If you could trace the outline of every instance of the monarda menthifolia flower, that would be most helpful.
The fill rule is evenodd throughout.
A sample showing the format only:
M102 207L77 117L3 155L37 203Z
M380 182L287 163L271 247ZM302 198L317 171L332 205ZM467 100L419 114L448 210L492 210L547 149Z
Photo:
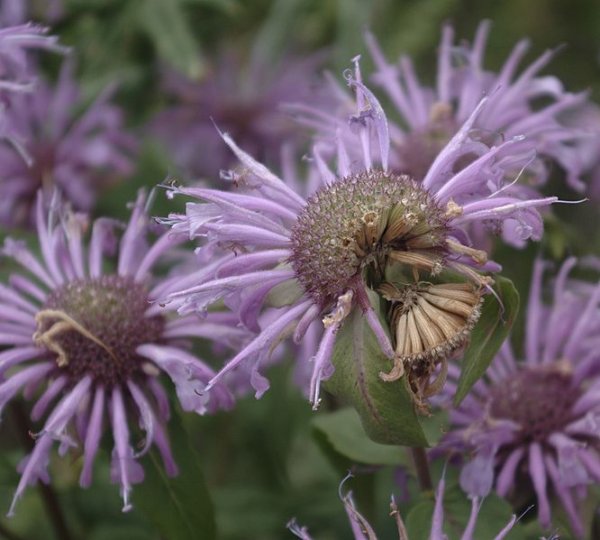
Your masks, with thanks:
M453 29L449 26L444 27L438 57L437 81L434 87L425 86L419 81L410 58L404 55L395 63L388 63L372 34L367 34L366 43L376 67L371 79L374 86L381 88L394 107L399 122L390 124L390 169L422 181L440 152L472 114L484 96L488 96L488 103L471 125L470 139L488 146L497 145L516 136L526 136L521 150L531 152L528 160L503 167L512 179L519 178L518 182L504 184L504 194L525 200L538 197L537 189L545 183L553 166L558 165L564 172L570 186L580 191L586 187L580 177L595 164L594 146L589 143L600 140L600 125L591 126L579 121L567 121L566 114L571 115L585 106L591 106L585 92L575 94L564 91L562 84L556 77L538 75L550 61L556 51L547 51L519 74L518 68L529 47L527 40L519 41L498 74L483 68L485 48L490 25L487 21L480 24L472 46L465 44L455 46ZM522 246L527 236L535 235L535 231L523 229L523 225L511 220L489 220L472 232L475 240L482 244L482 234L487 231L502 235L503 240L517 246ZM335 129L332 112L301 104L292 107L302 121L325 133ZM464 167L470 163L471 157L466 153L456 167Z
M453 45L454 33L450 26L444 27L438 55L437 78L435 88L425 87L419 82L410 59L403 55L395 65L386 61L373 36L368 34L366 41L377 68L372 77L374 83L382 88L393 102L405 127L396 126L396 136L393 153L397 160L395 166L418 177L424 174L439 150L474 110L482 96L489 95L490 102L473 126L482 140L526 135L536 152L536 157L527 167L528 180L533 187L546 181L551 163L557 164L565 171L568 184L581 191L585 187L580 178L585 160L578 154L577 143L592 137L598 138L599 130L578 129L563 122L561 116L587 102L587 92L573 94L565 91L559 79L553 76L540 76L539 72L551 61L556 51L546 51L519 74L517 70L529 47L528 40L519 41L498 73L486 70L483 65L490 22L486 20L479 25L472 46L465 43Z
M393 382L407 371L417 404L432 390L428 385L430 371L465 343L478 317L481 295L492 280L481 272L496 269L484 252L471 248L463 226L488 219L515 219L539 230L541 223L536 208L556 202L556 198L521 200L505 194L497 182L506 176L502 165L523 142L517 137L494 147L477 146L479 153L468 167L454 174L453 164L466 153L475 151L467 133L486 104L485 99L437 157L422 183L388 169L389 138L386 118L377 100L361 82L357 61L355 76L349 76L348 83L357 90L358 113L337 140L337 171L331 169L315 149L315 174L320 175L320 187L308 200L242 150L226 134L223 138L242 163L231 175L239 191L229 192L198 188L172 188L172 192L197 197L205 203L188 203L185 215L171 216L175 229L205 241L204 249L220 248L227 252L214 278L170 295L182 313L201 311L220 298L239 314L241 321L258 332L257 337L245 347L210 381L207 391L238 365L250 362L257 368L274 347L290 333L297 344L312 324L320 325L321 338L312 356L313 367L309 395L313 406L318 406L320 382L333 374L331 361L337 334L347 320L368 324L375 336L379 353L388 358L381 364L382 378ZM259 315L274 305L279 307L277 315L261 326ZM351 141L362 149L361 161L351 162L348 157L357 151L347 146ZM265 391L266 381L257 377L257 391Z
M76 210L88 211L93 207L97 191L100 187L132 172L136 141L124 131L122 110L109 102L112 92L109 87L88 107L80 112L79 89L73 78L73 63L66 61L54 89L41 80L33 93L13 93L7 97L5 120L19 146L20 151L16 151L13 144L0 144L0 162L2 166L0 181L3 196L0 202L0 223L4 225L23 225L34 221L35 200L38 189L42 188L48 193L57 188Z
M510 344L505 344L487 372L459 407L451 411L450 419L452 430L441 443L443 447L473 454L461 472L461 484L466 491L477 496L485 496L494 485L499 495L511 498L518 505L527 505L535 497L535 505L541 525L551 527L551 500L561 502L577 537L585 537L585 528L578 509L585 498L588 485L600 482L600 438L599 423L600 353L597 346L600 323L600 286L590 287L582 294L580 283L565 281L576 260L570 259L563 264L555 282L553 305L545 305L541 300L541 287L544 262L538 261L535 265L528 307L524 359L516 360ZM445 390L452 396L459 370L451 365L449 383Z
M27 57L27 51L31 49L43 49L58 52L65 52L66 49L58 44L58 38L47 35L48 29L34 24L22 24L0 28L0 91L24 91L31 90L35 77Z
M82 446L84 459L79 483L85 487L91 484L93 465L103 433L108 429L114 440L110 478L120 486L125 511L129 509L131 485L143 481L144 472L136 460L155 444L162 456L167 474L176 475L177 467L170 450L166 428L170 406L160 379L171 379L184 410L202 413L231 405L232 397L225 388L216 388L209 401L200 391L215 373L189 350L189 340L209 333L216 342L228 344L240 333L232 326L218 313L199 326L197 318L169 318L167 312L152 300L169 292L182 276L159 278L152 275L152 267L179 241L170 235L163 235L152 244L148 243L149 226L144 207L145 198L140 194L118 246L118 257L107 257L116 247L116 223L108 219L99 219L93 224L89 248L85 248L82 241L83 218L54 206L46 216L41 193L37 203L37 226L41 258L36 257L23 244L7 239L2 254L22 265L24 272L11 275L8 285L0 285L0 343L5 348L0 354L0 413L21 389L26 398L38 399L30 412L33 423L47 417L42 428L35 436L35 445L31 453L20 465L21 478L10 509L10 514L28 484L48 480L47 466L52 445L57 440L61 456L71 447ZM131 429L137 435L140 426L146 432L141 446L134 451L130 438Z
M213 178L223 169L231 167L234 161L214 128L215 124L232 135L236 141L259 159L271 161L278 159L283 143L296 139L297 129L292 120L280 111L282 102L315 100L317 93L311 84L315 68L322 61L323 55L317 55L301 60L286 56L275 68L272 62L265 61L264 54L252 54L250 60L243 62L239 51L227 50L221 52L201 81L191 80L175 72L166 72L164 76L164 86L173 103L155 117L150 124L150 132L169 149L175 163L189 176ZM198 141L202 141L204 152L198 152Z

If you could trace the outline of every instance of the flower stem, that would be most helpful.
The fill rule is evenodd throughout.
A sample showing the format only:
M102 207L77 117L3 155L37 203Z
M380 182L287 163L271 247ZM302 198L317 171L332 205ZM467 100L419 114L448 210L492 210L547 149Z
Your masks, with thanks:
M424 448L416 447L410 449L415 467L419 485L422 491L433 491L433 486L427 456Z
M43 501L47 515L56 533L56 536L62 540L72 540L72 536L67 526L64 514L58 500L56 493L51 485L38 481L37 486ZM30 422L28 417L19 401L13 402L12 412L15 423L20 436L22 446L29 452L33 451L34 443L27 428Z

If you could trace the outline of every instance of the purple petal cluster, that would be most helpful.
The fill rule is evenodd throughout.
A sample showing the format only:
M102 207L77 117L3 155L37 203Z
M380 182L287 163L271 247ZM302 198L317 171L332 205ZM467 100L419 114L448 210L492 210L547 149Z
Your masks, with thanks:
M12 134L12 143L0 144L0 160L2 164L0 183L4 195L0 204L0 223L7 225L21 225L33 222L36 193L41 188L48 194L57 187L75 209L87 211L92 208L99 188L133 172L133 159L137 145L133 137L124 131L122 110L110 102L114 89L108 88L88 107L82 109L79 87L73 77L73 63L65 62L55 87L40 81L32 93L14 93L7 97L4 119Z
M318 328L311 336L314 349L308 352L312 366L309 395L314 407L318 406L320 382L332 374L331 358L338 330L352 309L361 309L386 355L391 358L395 355L389 338L368 298L368 284L362 279L359 262L356 273L328 262L326 244L311 245L307 235L297 236L313 223L315 238L324 238L319 232L334 223L345 224L335 215L366 201L348 199L353 192L368 198L371 184L384 190L396 183L413 186L409 179L386 176L389 172L390 135L386 115L372 92L362 83L357 60L354 74L348 74L348 83L356 92L355 112L348 121L338 121L332 129L337 135L324 153L322 141L317 142L312 152L313 162L305 186L306 191L318 185L316 194L307 198L293 188L299 183L279 177L244 151L225 133L222 138L239 160L239 166L224 176L238 189L227 191L201 188L171 187L171 194L187 195L203 202L188 202L185 214L170 216L173 231L201 240L203 250L223 254L212 276L205 275L195 284L170 295L168 299L182 314L204 312L214 302L222 300L257 336L234 356L208 384L208 391L227 374L243 365L251 365L257 394L263 394L269 383L257 373L274 347L291 334L296 345L301 343L309 329ZM510 224L525 238L539 238L543 229L538 209L557 201L556 197L523 199L508 192L507 168L528 157L522 151L523 137L514 137L496 145L488 146L470 137L473 125L489 104L489 100L483 99L434 160L418 189L422 206L414 206L414 212L425 211L429 205L440 215L451 236L450 244L470 243L464 227L493 220L501 225ZM467 247L460 253L447 254L447 267L477 281L477 272L498 269L498 264L470 257ZM336 282L328 275L299 271L298 259L310 261L315 252L322 258L319 262L325 271L348 279ZM343 238L331 241L331 253L341 253L339 260L344 262ZM339 195L346 206L328 209L318 202L333 200ZM318 284L326 280L332 286L321 295L306 283ZM471 163L457 172L455 164L468 154ZM337 157L332 164L325 158L332 146ZM284 167L284 177L294 176L288 162Z
M231 51L224 51L201 81L189 79L174 71L167 71L164 76L164 86L173 103L154 118L150 126L151 133L167 147L174 162L187 176L212 178L233 164L231 155L223 145L214 125L231 134L236 141L259 159L267 161L276 161L283 146L298 140L298 131L295 125L280 109L282 102L314 100L318 95L312 82L316 68L322 61L322 55L315 55L302 60L287 57L281 61L277 69L256 55L247 63Z
M39 25L29 24L0 28L0 92L32 90L32 83L36 80L36 75L27 56L29 49L41 49L63 53L66 49L58 44L58 39L54 36L48 36L48 29Z
M561 503L577 536L584 537L585 531L579 511L589 486L600 481L600 432L598 423L600 411L600 353L598 347L598 332L600 328L600 285L593 287L568 281L568 275L577 262L572 257L562 265L554 284L552 305L542 302L542 278L546 263L537 260L534 269L528 306L523 359L517 360L511 344L505 343L486 374L458 408L451 410L450 418L452 429L441 443L443 447L472 454L461 474L461 485L470 494L484 496L494 487L502 497L523 496L528 493L535 498L539 520L545 528L552 524L551 505L555 498ZM457 366L451 366L449 383L446 390L450 396L455 389L459 374Z
M584 130L581 125L569 125L563 118L564 114L589 105L587 92L575 93L566 92L557 76L539 75L555 55L556 50L548 50L523 69L518 70L529 48L529 43L526 39L517 43L499 71L495 73L484 68L485 49L490 28L490 21L483 21L478 28L472 44L454 44L454 32L451 26L444 26L437 61L437 79L434 87L425 86L419 80L409 56L401 56L396 63L388 63L374 37L368 33L366 42L377 69L372 78L374 84L382 88L395 106L403 124L393 125L394 139L393 154L396 159L394 166L418 174L440 147L471 114L483 96L489 96L489 104L472 126L482 140L509 139L517 135L525 135L536 155L527 166L526 178L529 185L535 187L546 182L553 163L557 165L565 172L568 185L581 192L586 188L581 177L589 163L578 147L591 138L597 140L600 132L600 124Z
M186 282L193 283L197 275L157 277L153 270L182 241L173 235L163 235L151 242L152 227L146 214L144 193L139 194L126 227L106 217L92 223L89 245L84 244L83 235L88 225L82 215L71 213L53 198L48 213L44 207L44 198L41 193L37 196L36 217L40 256L18 241L7 239L1 253L22 268L0 287L0 412L4 412L20 392L34 403L31 413L32 423L45 419L42 428L35 435L35 447L19 466L21 477L9 513L13 513L15 505L28 485L49 480L47 469L51 448L58 442L60 456L73 447L79 447L84 457L80 483L83 488L91 485L93 466L104 432L109 431L113 440L111 480L120 486L124 512L130 508L131 485L143 481L144 473L137 459L154 445L161 455L167 475L178 474L166 431L170 413L169 397L162 383L170 379L183 410L201 414L232 406L232 394L222 386L214 386L210 396L202 392L206 383L214 377L213 369L189 350L194 339L209 337L216 343L228 347L247 337L233 325L228 314L214 313L201 323L193 316L171 318L167 309L155 302ZM130 438L141 428L146 435L139 445Z

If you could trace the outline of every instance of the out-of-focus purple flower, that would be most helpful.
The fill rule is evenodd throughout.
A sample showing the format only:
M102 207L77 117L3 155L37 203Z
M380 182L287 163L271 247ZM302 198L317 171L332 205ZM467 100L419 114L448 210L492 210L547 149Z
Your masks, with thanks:
M377 536L374 530L365 517L360 514L355 506L351 491L342 496L340 485L340 497L343 503L351 525L354 540L377 540ZM448 536L444 532L444 511L443 502L445 486L445 481L443 477L438 484L435 495L435 505L428 540L447 540ZM477 497L473 497L471 505L471 511L467 525L460 540L473 540L478 517L482 501ZM410 540L406 528L399 511L394 497L392 495L390 505L390 515L396 522L398 534L398 540ZM294 518L287 525L288 529L297 537L303 540L313 540L307 528L299 526ZM514 514L506 525L492 540L501 540L507 536L514 526L518 518Z
M0 285L0 344L5 348L0 354L0 413L21 390L27 399L37 399L30 413L33 423L46 418L43 428L35 435L35 447L19 466L21 477L9 513L13 512L26 487L39 481L48 482L47 464L53 443L59 442L59 454L64 455L70 447L82 446L83 458L80 486L91 485L94 460L104 431L108 428L114 442L111 469L111 480L120 486L124 512L130 508L131 485L143 481L144 473L137 459L155 444L162 457L167 475L177 475L177 466L171 453L166 428L170 413L169 398L160 380L171 379L183 409L201 414L232 406L232 395L223 387L214 388L209 398L201 391L214 374L211 368L191 352L189 346L195 338L209 336L215 342L229 345L239 332L222 314L215 313L202 322L195 317L170 318L168 311L153 300L167 294L177 284L190 279L175 274L166 278L153 277L152 268L180 241L172 235L164 235L149 243L149 221L146 215L144 193L139 195L120 240L117 235L120 224L108 218L97 219L92 226L89 247L84 246L82 234L87 224L81 214L72 214L54 202L48 214L43 207L43 195L39 193L36 211L40 258L21 243L7 239L1 253L23 267L23 271L10 276L7 284ZM144 430L146 435L137 447L130 441L130 423Z
M151 122L150 132L167 147L174 162L188 176L214 178L220 171L233 165L231 154L223 144L215 126L231 134L237 142L260 160L269 162L278 159L283 143L297 140L299 131L293 121L279 109L281 104L290 101L314 101L320 98L315 86L315 70L323 61L323 55L315 55L303 60L286 57L275 67L256 54L248 64L243 63L238 53L227 51L222 53L202 80L198 81L191 80L171 70L164 75L166 92L172 97L173 104L158 114Z
M42 49L64 53L66 48L58 44L58 38L54 36L47 36L48 29L39 25L29 24L0 28L0 91L17 91L30 90L36 77L27 58L27 52L31 49Z
M224 175L239 188L231 192L200 188L171 187L170 193L192 196L205 202L188 202L185 214L169 216L174 231L203 240L203 249L225 249L225 255L213 278L182 289L168 298L183 313L204 312L212 302L223 299L249 329L258 333L209 383L207 390L240 365L251 365L258 395L268 389L268 381L257 372L274 347L292 333L294 342L301 343L312 324L320 329L310 337L316 348L311 351L310 402L318 407L321 381L333 374L331 359L337 332L353 309L361 311L394 369L383 377L393 381L401 376L404 362L410 360L416 364L444 357L464 344L478 316L481 290L487 288L490 280L479 272L498 270L498 265L487 260L485 252L471 248L463 227L486 220L515 224L525 238L541 236L542 224L537 208L556 202L554 197L521 200L505 193L506 172L504 166L522 158L520 136L490 147L467 137L477 117L488 104L484 99L437 157L421 183L389 171L389 137L386 117L378 101L362 83L357 60L354 75L348 74L348 84L356 90L357 114L348 122L338 122L337 168L330 167L322 157L320 142L313 148L314 173L319 177L320 187L308 200L239 147L228 134L222 137L241 162L237 170ZM368 297L371 291L390 301L395 317L385 329ZM466 283L433 285L443 269L464 276ZM456 312L448 317L426 300L439 294L450 300L431 300L437 305L452 303ZM403 286L385 282L388 269L406 271ZM453 165L466 154L472 157L471 164L456 173ZM275 306L278 314L263 325L261 315ZM423 301L429 315L411 312ZM411 313L409 322L401 316L403 306ZM349 159L356 149L360 148L360 160ZM410 341L403 340L405 331L412 336Z
M47 193L57 188L76 210L88 211L93 207L97 190L102 186L133 172L133 158L137 145L133 137L124 131L122 110L109 101L113 92L109 87L88 107L82 111L78 86L72 77L73 63L66 62L55 87L51 88L48 84L40 82L33 93L14 93L7 97L5 120L18 147L7 142L0 144L0 160L2 167L0 174L0 184L3 195L0 205L0 223L6 225L19 225L33 222L36 192L41 188Z
M600 125L591 130L582 125L569 125L561 120L561 115L587 102L587 92L573 94L565 91L560 80L553 76L540 76L539 72L549 63L556 51L548 50L519 73L519 66L529 47L527 39L518 42L498 73L486 70L483 65L490 22L486 20L479 25L472 46L465 43L455 46L453 27L444 26L438 56L436 87L421 85L409 56L402 56L393 65L386 60L375 39L370 33L366 37L366 42L377 68L372 78L374 84L382 88L394 105L402 121L402 125L393 125L392 154L395 158L394 167L419 177L423 175L439 150L471 114L483 96L489 96L489 105L479 116L472 128L483 141L509 139L517 135L525 135L536 152L536 158L529 163L524 178L530 186L536 187L545 182L548 176L550 164L557 164L564 170L568 184L580 192L586 188L581 179L588 161L577 148L589 138L600 138Z
M0 4L0 25L5 26L19 25L33 19L38 20L43 20L49 23L52 23L59 19L64 13L64 8L62 0L3 0Z
M500 496L520 495L533 488L540 522L545 528L551 525L550 497L556 497L563 506L578 537L584 537L584 527L578 509L579 502L584 498L588 484L600 482L600 377L600 352L598 338L600 327L600 285L588 288L584 295L574 283L567 284L567 276L575 264L575 259L569 259L562 266L555 281L553 305L545 305L542 301L542 277L545 264L539 261L535 264L528 307L524 359L518 362L509 343L505 344L487 372L459 407L452 410L450 418L453 429L442 442L442 447L473 453L461 474L461 484L466 491L476 496L485 496L494 485ZM446 392L451 395L456 388L459 368L451 366Z

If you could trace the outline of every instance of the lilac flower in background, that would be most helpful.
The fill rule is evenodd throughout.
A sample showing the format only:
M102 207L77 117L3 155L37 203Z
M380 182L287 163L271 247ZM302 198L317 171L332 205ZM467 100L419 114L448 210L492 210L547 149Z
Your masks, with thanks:
M421 178L440 149L471 114L483 96L489 96L489 104L472 127L483 141L509 139L517 135L525 135L536 152L536 158L528 165L526 178L530 186L535 188L547 180L550 164L557 164L564 170L568 184L580 192L586 188L580 177L585 171L586 159L581 156L577 146L588 139L600 137L600 124L589 129L581 125L569 125L560 119L562 115L587 103L587 92L573 94L565 91L560 80L553 76L540 76L539 72L550 62L556 51L548 50L519 73L518 69L529 47L528 40L522 40L516 45L498 73L486 70L483 65L490 22L486 20L479 25L472 45L454 45L454 32L451 26L444 26L438 55L437 78L435 88L424 86L419 82L410 58L402 55L394 65L386 60L374 37L368 33L366 42L378 70L372 76L373 83L382 88L393 103L402 121L402 126L394 125L392 129L393 137L392 154L396 159L392 166ZM547 104L539 106L544 99Z
M471 452L472 456L462 470L460 483L467 492L479 496L485 496L494 486L500 496L518 498L520 505L526 492L535 496L539 520L544 527L551 527L551 501L554 497L561 503L577 536L584 537L585 531L578 508L585 498L588 485L600 482L600 434L598 421L600 413L600 353L598 347L598 332L600 328L600 285L582 291L580 286L566 280L576 261L570 258L562 266L555 281L553 305L546 305L541 301L544 263L538 260L534 269L528 308L524 358L518 362L509 343L505 344L487 372L459 407L451 411L452 430L441 443L443 448ZM450 380L445 390L450 397L455 390L459 373L457 367L450 366Z
M76 445L82 448L83 458L80 485L87 488L92 482L93 464L105 429L111 433L114 442L111 467L111 480L119 485L125 511L130 508L131 485L143 481L144 473L137 459L154 445L159 449L167 475L178 474L166 431L170 410L169 401L161 380L171 379L183 409L201 414L232 406L232 395L223 387L213 388L210 398L200 392L215 373L190 351L191 339L209 336L214 342L229 346L236 337L236 330L222 314L215 313L199 323L196 317L170 318L168 311L152 301L195 277L175 274L164 279L152 275L153 268L180 241L171 235L163 235L153 243L148 243L149 223L144 206L146 197L140 194L119 242L116 233L120 225L109 218L98 219L92 224L89 248L84 247L82 232L87 225L82 215L70 213L53 201L49 214L45 212L41 193L36 204L37 228L41 257L37 257L20 242L7 239L1 253L23 267L23 271L11 275L6 285L0 285L0 343L5 348L0 354L0 413L22 391L25 398L36 400L31 412L32 423L46 418L43 427L35 436L35 447L19 466L21 477L9 514L13 512L26 487L39 481L49 482L47 467L53 443L58 442L60 456ZM132 445L132 432L142 440L136 450Z
M32 69L27 56L28 51L32 49L43 49L55 52L66 53L66 48L58 44L58 38L54 36L47 36L48 29L34 24L22 24L0 28L0 91L16 91L31 90L37 74Z
M56 22L64 13L63 0L2 0L0 7L0 25L6 25L6 26L22 24L32 19L38 20L41 19L50 23Z
M222 137L241 162L239 168L227 175L239 189L231 192L200 188L171 187L171 193L191 196L205 202L188 202L185 215L170 215L173 230L190 237L202 239L204 250L223 249L225 256L214 276L168 296L182 314L202 312L222 298L248 328L258 333L208 384L207 391L240 365L253 365L254 386L260 396L268 387L268 382L258 371L274 346L291 333L295 343L300 343L311 325L319 326L320 339L311 339L317 348L309 352L312 364L309 398L314 407L318 407L321 381L332 375L331 359L337 331L351 312L360 310L394 369L382 378L393 381L402 376L405 361L428 368L464 345L478 317L482 291L489 287L490 278L480 273L499 269L482 251L471 248L463 228L486 220L515 221L526 236L540 237L543 225L536 209L557 201L555 197L522 200L505 193L506 165L523 158L520 136L490 148L467 137L475 120L488 104L484 99L435 160L422 183L388 169L389 140L386 117L374 95L362 84L357 61L355 74L347 82L356 90L358 115L337 125L337 168L332 169L321 156L319 143L314 148L314 166L322 185L308 200L237 146L229 134ZM391 303L390 331L383 326L368 296L374 292ZM464 283L436 283L442 270L461 274ZM387 269L404 271L403 284L386 281ZM455 174L453 165L466 154L473 156L471 164ZM278 313L265 325L261 319L271 307ZM360 152L349 143L360 148L361 160L349 159Z
M168 148L174 162L184 173L193 177L214 178L220 171L233 165L232 156L222 143L215 125L231 134L236 141L259 159L269 161L278 160L280 150L284 142L291 142L297 138L298 130L293 121L280 111L280 105L287 101L323 100L318 94L313 81L316 68L323 62L323 55L317 54L303 60L285 57L276 68L257 55L253 55L251 60L244 65L238 53L229 50L222 53L210 72L200 81L191 80L173 71L167 71L164 76L164 86L173 103L152 120L149 131Z
M20 151L16 151L13 144L0 144L0 161L2 165L0 184L3 195L0 205L0 223L4 225L21 225L33 222L36 192L41 188L48 193L57 188L76 210L88 211L93 207L97 191L102 187L132 172L134 165L132 160L137 146L134 138L124 131L122 110L109 101L113 92L109 87L88 107L82 110L78 86L72 76L73 64L67 61L63 67L55 87L40 82L34 93L16 93L8 97L5 119L19 145Z
M377 540L377 534L366 518L359 513L355 506L351 491L342 496L340 485L340 496L348 516L352 531L354 540ZM435 495L435 505L428 540L447 540L448 536L444 532L445 527L444 518L444 507L443 502L445 486L445 481L443 477L438 484ZM467 525L461 536L461 540L475 540L474 534L481 505L481 500L475 496L471 502L471 510ZM390 515L396 523L398 535L398 540L410 540L407 530L398 508L394 497L392 495L390 505ZM288 529L297 537L303 540L313 540L306 526L301 528L293 518L287 525ZM518 518L514 514L505 527L494 536L492 540L501 540L506 537L513 528ZM451 524L456 528L456 523Z

